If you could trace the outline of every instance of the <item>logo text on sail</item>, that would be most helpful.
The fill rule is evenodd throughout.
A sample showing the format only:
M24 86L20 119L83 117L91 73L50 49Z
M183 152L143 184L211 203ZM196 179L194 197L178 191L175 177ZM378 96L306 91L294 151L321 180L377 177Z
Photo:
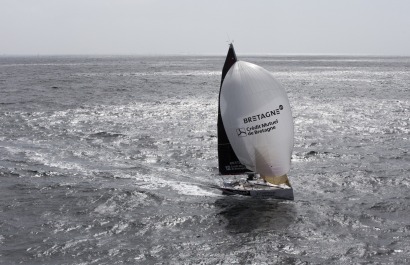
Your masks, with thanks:
M243 118L244 124L249 123L261 120L275 115L279 115L280 114L280 110L283 110L283 106L281 105L279 105L279 108L273 110L267 111L267 112L255 115Z

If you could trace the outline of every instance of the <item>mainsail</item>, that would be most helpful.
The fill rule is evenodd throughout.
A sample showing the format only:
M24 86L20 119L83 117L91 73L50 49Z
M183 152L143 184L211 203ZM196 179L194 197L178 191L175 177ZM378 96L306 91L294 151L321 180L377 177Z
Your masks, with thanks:
M241 164L239 160L235 154L229 141L223 124L220 109L220 105L218 105L218 120L217 125L218 131L218 152L219 166L219 170L222 175L237 174L247 172L249 171L245 166ZM231 43L229 48L223 68L220 88L221 88L225 77L231 67L237 62L237 58L232 44Z
M290 161L293 148L293 121L290 106L285 89L276 81L271 73L259 66L247 62L235 60L223 77L219 99L219 113L218 124L222 124L226 137L220 140L227 140L240 165L251 171L258 173L269 182L276 184L284 183L290 185L286 175L290 169ZM223 135L218 127L218 137ZM230 49L234 53L232 43ZM221 151L219 157L221 164Z

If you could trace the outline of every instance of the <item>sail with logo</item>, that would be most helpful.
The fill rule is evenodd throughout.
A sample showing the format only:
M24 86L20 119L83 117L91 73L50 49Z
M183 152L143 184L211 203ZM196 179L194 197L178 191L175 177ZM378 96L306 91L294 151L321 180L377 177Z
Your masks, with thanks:
M293 200L293 190L287 176L289 171L294 138L293 129L293 120L290 106L286 92L282 86L276 81L271 73L261 67L251 63L237 60L233 45L230 45L223 69L219 98L218 121L218 147L219 169L221 175L235 175L235 179L230 181L224 181L220 188L227 195L241 195ZM237 179L240 174L245 177Z

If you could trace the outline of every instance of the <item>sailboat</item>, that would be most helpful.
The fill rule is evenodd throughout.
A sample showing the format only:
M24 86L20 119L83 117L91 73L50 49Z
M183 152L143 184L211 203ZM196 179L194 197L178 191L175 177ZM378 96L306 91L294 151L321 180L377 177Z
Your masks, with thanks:
M285 90L279 82L275 80L272 74L260 66L247 62L238 60L232 43L231 43L224 63L219 94L218 115L218 153L219 171L221 175L235 175L234 179L229 181L223 180L223 184L218 187L224 195L238 195L267 198L294 200L293 190L287 175L290 169L291 156L293 149L294 134L293 129L293 121L290 104Z

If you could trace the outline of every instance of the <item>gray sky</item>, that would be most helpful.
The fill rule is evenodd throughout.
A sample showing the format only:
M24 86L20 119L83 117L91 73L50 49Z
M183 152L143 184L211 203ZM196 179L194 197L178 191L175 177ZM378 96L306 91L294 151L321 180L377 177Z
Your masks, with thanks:
M233 0L0 0L0 55L17 54L174 54L216 54L221 55L226 53L228 37L233 40L238 53L245 54L339 54L410 55L410 0Z

